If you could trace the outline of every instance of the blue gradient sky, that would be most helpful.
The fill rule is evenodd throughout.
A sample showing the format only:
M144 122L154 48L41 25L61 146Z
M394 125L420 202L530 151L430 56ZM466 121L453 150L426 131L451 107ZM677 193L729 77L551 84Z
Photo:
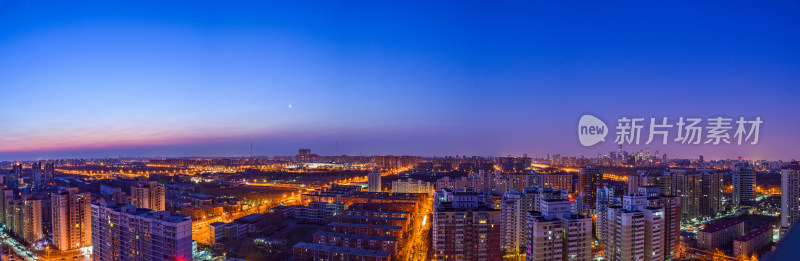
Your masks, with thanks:
M800 3L792 1L774 3L727 1L708 3L595 2L564 4L521 2L502 4L479 2L383 2L251 3L223 1L166 4L161 1L45 1L0 1L0 160L120 156L247 156L253 141L256 155L292 155L301 146L321 154L335 154L347 154L488 155L563 154L592 157L616 148L609 142L590 148L580 147L575 131L580 114L592 113L610 124L620 116L763 117L760 144L753 146L649 145L674 157L696 158L701 153L708 159L741 156L758 159L798 159L800 119ZM628 147L632 151L647 147Z

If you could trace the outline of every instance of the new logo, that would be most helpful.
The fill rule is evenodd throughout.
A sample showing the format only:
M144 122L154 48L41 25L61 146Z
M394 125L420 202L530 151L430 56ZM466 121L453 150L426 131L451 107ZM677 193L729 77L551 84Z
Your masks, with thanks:
M598 118L591 115L584 115L579 119L578 130L578 135L580 143L584 146L592 146L600 142L605 140L609 130L606 124Z

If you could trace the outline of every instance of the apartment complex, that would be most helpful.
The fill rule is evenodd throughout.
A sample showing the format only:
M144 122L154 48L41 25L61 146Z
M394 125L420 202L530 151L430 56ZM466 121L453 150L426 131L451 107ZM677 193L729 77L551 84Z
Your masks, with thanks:
M551 199L559 199L568 200L570 193L565 189L561 190L553 188L530 187L524 189L521 193L511 189L505 194L500 204L502 227L502 245L503 251L506 255L520 254L525 252L526 242L526 232L528 212L541 210L541 201ZM571 204L571 212L577 214L575 204Z
M500 211L487 204L478 201L478 193L456 192L452 196L446 197L452 200L438 202L434 207L432 228L433 232L433 245L434 255L433 259L438 261L453 260L501 260L502 256L501 243L501 215Z
M13 191L9 190L5 190L2 195L3 221L10 233L22 239L29 244L34 244L43 238L42 200L35 198L31 195L23 195L20 197L14 197Z
M744 235L744 222L737 219L730 219L732 220L723 221L708 225L697 233L697 239L698 247L702 249L708 249L723 248L730 244L736 239Z
M592 234L592 218L572 213L572 201L560 199L548 199L541 202L541 210L528 212L526 232L526 260L531 261L564 260L591 260L592 256L591 250Z
M97 204L91 204L91 210L92 226L91 233L94 244L94 260L161 260L165 261L184 260L192 260L192 219L186 215L140 208L130 205L124 205L113 202L102 201Z
M92 246L91 227L92 229L91 208L91 194L87 192L83 193L79 192L78 188L65 188L52 195L52 222L53 244L58 249L63 251Z
M573 191L573 175L568 173L537 173L533 175L534 177L534 185L538 187L545 188L555 188L569 191Z
M580 167L579 182L579 195L583 200L584 204L592 209L595 209L596 199L596 192L597 188L603 186L603 170L595 166Z
M609 206L605 213L598 213L598 215L606 215L606 224L601 224L607 228L602 236L607 250L606 259L613 261L642 260L651 261L664 260L664 246L665 224L663 208L648 205L647 195L635 193L622 196L622 206Z
M391 183L392 187L392 193L422 193L432 195L434 191L434 186L429 182L425 182L418 180L414 180L410 178L406 180L400 179L396 180Z
M734 240L733 245L733 249L734 257L749 257L754 254L757 255L763 253L766 247L768 247L773 242L773 234L771 226L767 225L754 230L747 234Z
M157 211L161 211L165 210L165 187L160 185L155 181L141 181L134 184L131 188L131 205L141 208L151 209Z

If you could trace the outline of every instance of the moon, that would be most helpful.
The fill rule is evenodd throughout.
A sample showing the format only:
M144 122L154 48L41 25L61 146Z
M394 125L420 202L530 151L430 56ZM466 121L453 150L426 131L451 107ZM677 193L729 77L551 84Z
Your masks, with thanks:
M292 108L292 104L289 104L288 107L289 108L291 109Z

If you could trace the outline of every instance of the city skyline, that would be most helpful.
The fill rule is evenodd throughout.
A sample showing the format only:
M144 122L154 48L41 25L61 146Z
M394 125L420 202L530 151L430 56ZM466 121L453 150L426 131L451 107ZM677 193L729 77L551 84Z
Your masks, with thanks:
M655 4L621 3L554 5L547 3L482 4L414 3L321 3L301 6L293 3L217 4L202 1L190 7L166 3L45 3L9 2L0 4L0 81L5 108L0 111L0 161L70 158L181 156L249 156L252 142L255 155L291 155L299 147L308 147L322 155L416 155L541 156L557 154L591 158L618 149L610 140L587 149L579 144L575 131L580 115L596 115L610 125L619 117L702 117L761 117L764 121L759 145L657 145L623 146L626 151L650 150L668 154L670 158L735 158L796 160L800 140L793 135L800 125L793 117L800 107L796 101L800 38L798 3Z

